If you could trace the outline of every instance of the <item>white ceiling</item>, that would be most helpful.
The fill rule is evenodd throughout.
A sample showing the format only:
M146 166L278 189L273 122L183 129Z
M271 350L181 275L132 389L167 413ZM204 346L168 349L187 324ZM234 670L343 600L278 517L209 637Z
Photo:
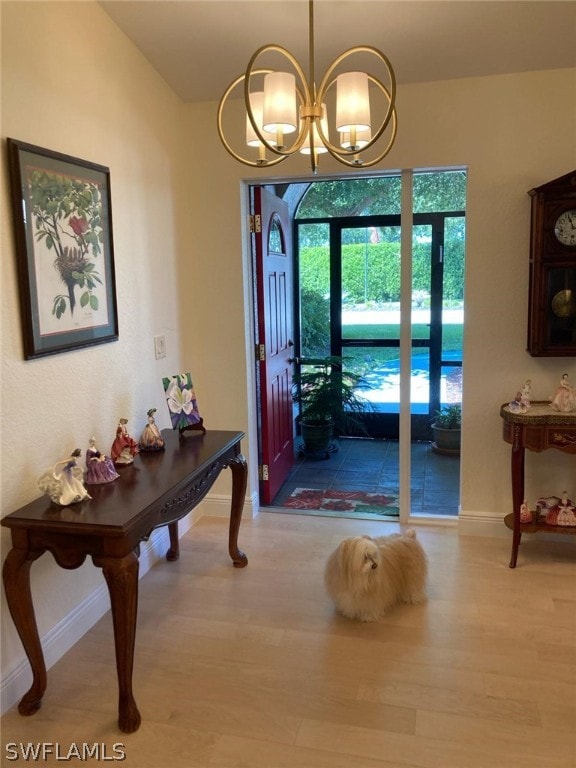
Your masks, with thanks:
M316 83L326 67L338 54L355 45L370 45L381 49L391 61L399 84L576 66L576 2L569 0L530 0L509 2L505 0L316 0L314 5ZM293 53L308 72L308 2L303 0L102 0L100 5L142 52L164 79L184 101L218 101L227 85L244 71L252 54L267 42L281 45Z

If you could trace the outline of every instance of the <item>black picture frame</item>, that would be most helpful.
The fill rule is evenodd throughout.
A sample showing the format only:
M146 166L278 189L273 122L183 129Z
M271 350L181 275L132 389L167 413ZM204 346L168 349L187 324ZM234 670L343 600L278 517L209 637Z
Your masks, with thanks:
M7 144L12 197L24 351L25 360L115 341L119 337L113 248L110 173L107 167L9 138Z

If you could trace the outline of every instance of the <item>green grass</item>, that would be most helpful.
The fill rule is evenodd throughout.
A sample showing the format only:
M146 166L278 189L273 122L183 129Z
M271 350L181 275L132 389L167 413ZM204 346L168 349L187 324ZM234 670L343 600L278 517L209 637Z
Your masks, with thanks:
M369 355L369 368L376 367L382 363L399 359L400 353L398 347L361 347L357 348L345 348L342 355L349 360L354 359L366 369L367 358ZM400 335L400 324L390 325L391 324L380 325L374 324L364 325L350 325L343 327L344 338L349 341L354 340L398 339ZM463 334L463 326L459 324L445 324L442 330L443 339L442 350L446 352L462 350ZM429 327L425 324L414 324L412 328L412 339L427 339L429 335Z

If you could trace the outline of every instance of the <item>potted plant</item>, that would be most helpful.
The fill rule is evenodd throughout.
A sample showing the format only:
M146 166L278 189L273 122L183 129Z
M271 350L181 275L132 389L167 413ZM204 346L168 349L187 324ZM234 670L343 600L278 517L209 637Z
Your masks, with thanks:
M330 452L337 449L333 439L334 435L368 434L360 415L371 409L371 404L356 392L365 383L361 375L343 370L341 357L333 357L301 359L302 370L294 378L293 401L300 406L300 416L299 421L304 452L309 453L324 453L327 459Z
M443 454L454 455L460 453L461 431L461 404L453 404L444 407L436 412L431 426L434 440L432 444L432 449L436 452Z

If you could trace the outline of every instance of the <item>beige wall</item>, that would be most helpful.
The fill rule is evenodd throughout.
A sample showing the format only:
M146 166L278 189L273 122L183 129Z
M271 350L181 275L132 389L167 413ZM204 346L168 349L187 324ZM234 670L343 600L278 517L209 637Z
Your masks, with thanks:
M187 362L180 352L183 326L178 291L178 262L188 249L185 191L186 175L182 173L182 104L95 3L2 3L2 336L1 473L2 515L39 496L36 481L41 470L78 446L84 451L93 433L102 450L109 451L119 416L126 416L136 438L146 421L146 409L157 406L159 426L168 427L161 376L179 371ZM110 167L120 341L31 361L23 361L12 226L4 143L7 136ZM102 583L102 574L89 563L72 574L57 567L49 554L32 566L32 584L41 635L47 632ZM3 671L23 652L3 604L2 649ZM155 361L153 335L166 334L168 353L166 360ZM10 533L2 528L2 550L6 552Z
M536 359L525 351L527 311L530 202L527 190L576 168L576 73L573 69L422 84L400 88L398 108L399 126L397 142L379 169L467 166L469 172L467 233L466 326L464 353L464 420L462 466L462 519L503 518L510 510L510 449L503 441L499 405L510 400L526 378L532 378L534 399L545 399L552 393L565 369L576 383L575 359ZM222 150L215 128L215 104L186 105L188 132L195 137L191 147L194 183L190 224L194 233L191 258L179 266L205 288L196 308L205 317L213 315L215 296L223 295L218 327L203 326L204 332L193 341L199 376L207 376L203 406L216 414L221 406L227 418L239 417L246 400L244 322L250 311L249 303L241 305L243 250L247 248L239 206L242 195L242 179L288 178L310 173L306 162L298 156L267 172L239 165ZM565 484L576 495L573 458L555 451L539 456L527 456L527 467L535 473L527 479L528 498L559 492ZM213 351L220 349L235 375L229 380L218 379L222 358ZM321 169L326 173L341 173L342 166L321 158ZM211 194L206 193L206 179L211 179Z
M192 369L207 427L249 431L250 495L257 492L251 372L250 311L243 180L268 177L237 164L223 150L215 133L215 104L183 105L95 3L3 3L2 8L2 138L12 137L111 167L120 338L119 342L24 363L22 356L13 237L6 168L2 172L2 515L38 496L36 477L46 465L78 445L84 450L91 433L107 451L119 416L127 416L134 434L142 427L146 408L157 406L160 426L169 426L163 407L162 375ZM501 518L510 510L509 447L502 442L498 409L529 376L536 397L547 398L566 369L576 382L575 360L533 359L525 352L530 188L576 168L575 71L558 71L415 85L399 89L399 139L381 169L462 165L469 169L462 485L463 519ZM46 633L101 584L101 575L88 563L72 575L61 570L46 556L32 567L32 581L41 634ZM527 458L538 480L530 481L529 494L558 492L565 484L575 494L573 459L555 452ZM2 624L3 671L11 668L22 652L9 619ZM168 358L154 360L152 336L161 333L167 336ZM309 172L300 157L274 171L292 177ZM230 492L226 477L215 487L215 494ZM341 166L322 162L324 171L341 172ZM3 554L10 539L2 529Z

